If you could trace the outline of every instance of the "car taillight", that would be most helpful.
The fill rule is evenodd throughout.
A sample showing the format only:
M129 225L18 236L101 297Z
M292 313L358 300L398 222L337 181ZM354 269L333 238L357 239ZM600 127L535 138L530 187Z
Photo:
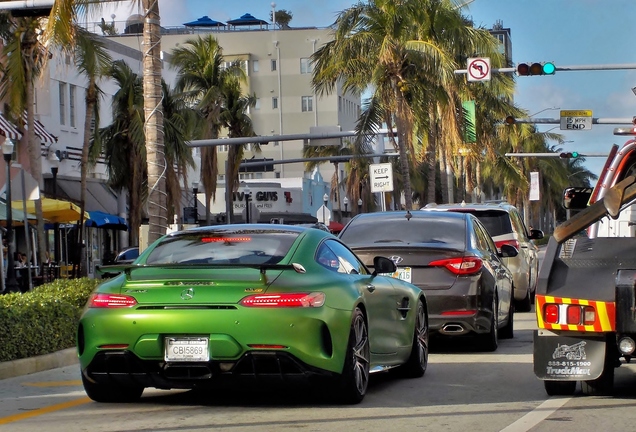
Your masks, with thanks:
M325 301L325 294L320 292L314 292L312 293L292 293L251 295L244 298L239 302L242 306L249 307L270 307L274 308L279 307L320 307L324 305Z
M516 240L504 240L500 241L496 241L495 244L498 250L500 250L502 245L509 245L514 247L518 249L520 249L520 243Z
M544 308L544 320L546 323L553 324L557 324L559 321L559 309L557 304L547 304Z
M89 308L114 308L131 307L135 306L137 302L135 298L131 296L102 293L98 293L92 295L89 302Z
M477 273L481 269L483 264L481 259L476 257L472 257L461 257L446 259L436 260L429 263L429 266L440 267L444 267L453 273L459 275L469 275Z

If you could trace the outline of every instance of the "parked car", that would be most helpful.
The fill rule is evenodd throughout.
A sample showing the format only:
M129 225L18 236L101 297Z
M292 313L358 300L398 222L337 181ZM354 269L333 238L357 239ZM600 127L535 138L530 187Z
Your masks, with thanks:
M388 256L399 266L394 277L413 283L424 291L428 302L430 332L442 336L476 336L484 350L495 351L498 345L498 337L513 338L513 327L512 274L501 261L501 257L512 257L518 253L514 246L502 245L500 253L483 224L475 217L469 214L415 211L392 211L356 215L346 226L339 236L368 266L373 267L373 257L377 255Z
M335 400L350 403L360 402L366 393L370 373L394 368L411 377L421 377L426 370L428 359L428 316L426 295L414 285L382 274L396 272L396 266L390 259L378 256L371 259L375 271L370 270L336 236L318 229L276 224L238 224L200 227L169 234L156 241L132 264L113 266L115 270L126 273L102 283L92 295L79 323L77 341L84 388L90 399L102 402L132 401L138 399L146 387L186 389L209 386L220 380L246 377L251 380L288 380L303 379L326 386Z
M488 230L498 248L505 244L511 245L518 249L519 253L516 257L506 257L503 261L513 274L514 282L514 294L516 309L525 312L530 311L533 303L537 285L539 265L538 248L532 241L543 238L544 234L541 230L527 228L517 208L508 203L496 203L470 204L462 203L460 204L429 204L422 210L435 211L447 211L469 213L477 217Z
M139 257L139 247L128 247L117 253L114 258L110 259L104 259L103 265L107 266L112 265L116 265L129 264ZM116 276L122 272L107 272L101 271L102 278L110 278ZM104 266L100 266L97 271L101 268Z

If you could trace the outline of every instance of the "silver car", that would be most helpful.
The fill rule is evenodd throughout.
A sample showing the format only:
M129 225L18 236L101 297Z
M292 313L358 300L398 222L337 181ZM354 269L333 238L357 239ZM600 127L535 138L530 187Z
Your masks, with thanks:
M429 204L421 210L434 211L452 211L472 214L478 218L486 228L499 249L504 243L518 248L519 254L514 257L503 258L504 263L513 274L514 284L514 295L516 310L525 312L530 311L534 300L538 278L539 261L538 256L538 248L531 240L541 239L544 235L541 230L527 228L517 208L507 202L478 204L472 203L450 204Z

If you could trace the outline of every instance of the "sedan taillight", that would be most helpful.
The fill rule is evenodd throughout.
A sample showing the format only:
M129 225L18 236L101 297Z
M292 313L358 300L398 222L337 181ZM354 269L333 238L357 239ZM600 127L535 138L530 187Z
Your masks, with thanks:
M137 303L136 299L132 296L103 293L98 293L92 295L89 301L89 308L113 308L132 307L136 305Z
M273 308L290 307L320 307L324 305L325 301L325 294L320 292L314 292L312 293L292 293L251 295L242 299L239 303L243 306L248 307L269 307Z
M440 267L444 267L453 273L459 275L471 275L479 272L482 267L483 263L480 258L468 256L466 257L461 257L446 259L436 260L429 263L429 266Z

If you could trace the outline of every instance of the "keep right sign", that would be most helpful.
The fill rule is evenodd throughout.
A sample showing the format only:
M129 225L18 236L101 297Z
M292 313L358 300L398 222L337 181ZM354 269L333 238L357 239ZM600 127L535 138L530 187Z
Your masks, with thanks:
M560 130L592 130L592 110L561 110L560 113Z

